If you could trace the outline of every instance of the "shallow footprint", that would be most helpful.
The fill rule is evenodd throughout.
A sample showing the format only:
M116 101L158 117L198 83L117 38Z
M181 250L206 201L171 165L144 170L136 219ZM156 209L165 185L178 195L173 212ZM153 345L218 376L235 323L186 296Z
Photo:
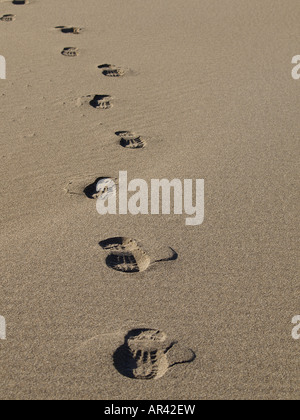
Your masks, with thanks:
M153 264L160 262L174 261L178 259L178 255L171 247L172 254L174 254L170 257L152 262L150 257L142 248L137 241L130 238L122 237L117 237L102 241L98 244L104 249L110 253L106 259L106 263L108 267L117 271L125 273L136 273L145 271Z
M115 66L113 65L106 64L98 66L99 69L103 69L102 74L107 77L111 77L115 78L122 77L126 74L126 70L120 67Z
M9 22L15 21L16 19L16 15L10 14L9 14L2 16L0 19L0 21Z
M133 132L127 131L119 131L121 132L116 132L116 136L120 137L120 145L125 148L132 149L138 149L145 148L147 144L145 139Z
M158 330L152 329L137 329L129 332L125 338L124 344L118 348L114 355L114 366L122 375L132 379L147 380L155 380L164 376L170 368L178 364L189 363L193 362L196 357L195 353L190 349L183 360L181 355L175 356L176 351L177 342L168 342L166 334ZM172 364L167 356L172 349L174 362L173 360Z
M112 65L114 64L103 64L98 66L99 69L102 70L102 74L107 77L117 78L121 78L125 76L136 76L140 73L127 67Z
M79 55L79 51L78 48L74 47L67 47L66 49L65 47L61 54L68 57L75 57Z
M103 75L107 77L123 77L125 75L126 71L120 68L110 68L112 69L105 70L103 71Z

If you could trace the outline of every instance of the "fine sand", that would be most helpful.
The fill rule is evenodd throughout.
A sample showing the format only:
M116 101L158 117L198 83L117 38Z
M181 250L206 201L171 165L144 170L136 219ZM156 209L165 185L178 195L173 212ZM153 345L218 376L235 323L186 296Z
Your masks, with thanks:
M32 0L25 7L0 0L0 16L13 13L17 18L11 22L0 21L0 53L7 61L7 80L0 80L1 114L1 158L0 314L7 322L7 340L0 340L0 399L299 399L299 342L292 338L292 318L299 313L298 247L299 225L298 211L299 114L300 82L291 78L291 58L300 53L299 0ZM94 201L84 193L85 188L101 177L118 178L119 171L128 171L128 179L205 179L205 221L201 226L187 227L184 216L98 215ZM136 150L131 149L131 140L125 140L122 148L115 132L132 130L144 137ZM119 68L102 67L111 63Z

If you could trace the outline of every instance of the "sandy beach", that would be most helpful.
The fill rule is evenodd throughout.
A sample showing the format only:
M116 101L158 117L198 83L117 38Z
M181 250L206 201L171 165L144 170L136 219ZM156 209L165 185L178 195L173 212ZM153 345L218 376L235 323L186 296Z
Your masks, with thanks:
M14 15L11 21L0 20L0 55L6 59L6 80L0 80L1 117L0 130L1 159L0 224L0 314L6 321L6 340L0 340L0 400L94 400L213 400L218 399L299 400L299 341L292 338L292 318L300 313L299 302L299 115L300 81L293 80L291 59L300 52L299 0L32 0L24 6L0 0L0 16ZM118 179L120 171L127 171L129 180L141 179L150 184L152 179L205 180L205 219L200 226L186 226L185 215L99 215L94 198L87 193L98 178Z

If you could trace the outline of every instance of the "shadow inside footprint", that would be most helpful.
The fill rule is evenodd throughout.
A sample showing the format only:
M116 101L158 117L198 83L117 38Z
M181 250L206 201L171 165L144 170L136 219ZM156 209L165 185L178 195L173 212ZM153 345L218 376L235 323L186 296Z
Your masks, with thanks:
M150 257L138 244L135 240L128 238L122 237L117 238L113 238L100 242L99 245L105 250L109 252L109 254L106 259L106 265L110 268L117 271L124 273L137 273L146 271L149 267L151 263Z
M91 184L90 184L84 188L84 191L83 191L87 198L91 199L95 199L98 192L97 190L97 186L99 182L106 179L111 179L108 177L99 177Z
M102 70L102 74L105 76L115 78L123 77L127 72L129 70L110 64L103 64L98 66L99 69Z
M130 241L122 237L117 237L113 238L110 238L99 242L99 244L104 250L119 249L123 248L125 242L129 243L128 242Z
M9 22L11 22L15 20L16 18L16 16L12 14L7 14L3 16L0 19L0 21Z
M116 136L121 137L129 133L129 131L119 131L115 132Z
M18 5L22 5L29 4L29 0L13 0L13 4Z
M149 255L143 250L142 246L138 244L138 242L130 238L122 237L112 238L100 242L99 244L101 248L109 252L109 254L106 259L106 265L110 268L117 271L125 273L137 273L146 271L153 264L172 261L176 261L178 258L178 253L174 249L170 248L172 255L159 260L152 261Z
M64 28L60 31L62 31L62 33L67 34L79 34L81 32L81 28L71 27L73 28Z
M111 104L112 98L112 97L108 95L95 95L93 99L90 102L90 106L91 106L96 109L108 109L112 108L112 102Z
M83 29L79 27L70 27L60 26L56 26L55 29L60 29L62 33L67 34L79 34L81 33Z
M114 134L120 138L120 144L123 148L132 149L140 149L145 148L147 143L146 140L139 135L131 131L118 131Z
M79 55L79 51L78 48L74 47L67 47L60 53L63 55L69 57L77 57Z
M128 332L125 338L124 344L116 350L113 356L114 366L120 374L131 379L155 379L158 375L159 366L157 366L156 353L157 348L160 347L160 343L163 343L165 339L165 335L160 333L159 331L148 329L136 329ZM156 342L154 337L157 333L162 335Z
M116 350L113 356L114 366L117 371L122 375L126 377L131 379L135 379L135 377L133 373L137 368L137 364L136 360L132 357L130 355L130 350L126 344L124 344Z
M141 149L145 147L146 143L139 137L138 137L134 139L129 139L121 138L120 143L120 145L124 148L137 149Z
M118 372L124 376L132 379L149 380L158 379L164 376L169 369L179 364L183 364L192 363L196 358L195 353L189 349L185 349L185 352L176 354L177 342L171 342L167 340L167 336L159 330L149 329L137 329L131 331L126 335L124 343L115 352L113 356L114 366ZM169 359L169 354L172 350L173 354Z
M104 65L99 65L98 68L101 69L107 69L112 67L112 65L110 64L102 64Z
M114 77L116 78L124 76L126 72L123 69L119 68L113 68L109 69L103 70L102 74L105 76L110 77Z

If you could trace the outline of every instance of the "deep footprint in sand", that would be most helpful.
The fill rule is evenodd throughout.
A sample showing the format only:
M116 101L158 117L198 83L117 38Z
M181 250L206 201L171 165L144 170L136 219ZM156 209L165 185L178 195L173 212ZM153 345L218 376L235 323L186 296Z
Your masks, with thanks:
M68 57L77 57L79 55L79 51L78 48L74 47L67 47L66 49L65 47L61 54Z
M7 22L11 22L16 20L16 16L12 14L8 14L3 16L0 18L0 21Z
M91 102L90 103L91 106L97 109L111 109L113 106L112 102L113 98L111 96L107 95L95 95Z
M158 330L152 329L137 329L129 332L125 338L124 344L118 348L114 355L114 366L122 375L132 379L147 380L156 380L162 378L170 368L180 364L191 363L196 359L195 353L189 349L182 350L177 342L171 342L167 340L166 334ZM174 353L169 357L171 352Z
M124 273L137 273L146 271L153 264L160 262L164 262L177 260L178 254L171 248L172 254L173 255L167 258L155 261L151 261L150 257L142 248L137 241L129 238L122 237L118 237L99 242L99 244L103 249L109 252L106 262L107 266L112 269Z
M120 145L125 148L132 149L140 149L145 148L147 144L145 139L133 132L129 131L119 131L121 132L116 132L116 136L120 137Z

